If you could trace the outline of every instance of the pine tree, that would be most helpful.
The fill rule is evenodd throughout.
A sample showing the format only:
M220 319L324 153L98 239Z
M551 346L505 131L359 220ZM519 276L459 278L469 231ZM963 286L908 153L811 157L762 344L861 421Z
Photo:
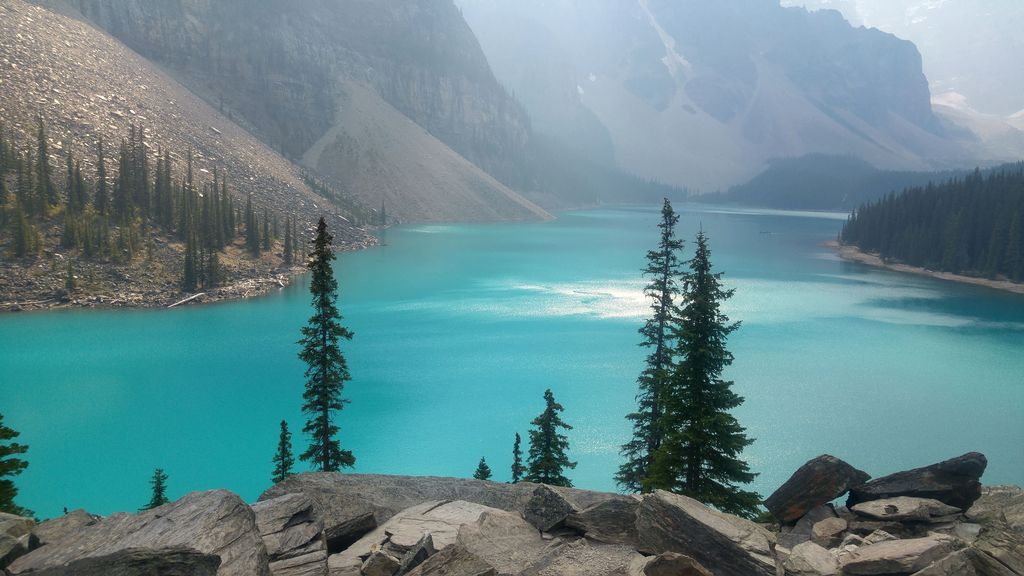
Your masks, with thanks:
M52 182L52 172L49 162L48 138L44 121L40 116L38 120L37 139L37 160L36 167L37 201L41 207L40 214L44 213L46 206L56 206L59 200L56 189Z
M512 454L513 456L513 460L511 468L512 483L518 483L522 478L526 470L522 462L521 439L520 434L516 431Z
M198 277L197 246L194 238L194 234L188 232L184 260L182 286L183 290L189 292L193 292L197 289L198 283Z
M650 473L644 482L644 490L665 489L691 497L725 512L746 517L758 514L759 494L739 489L736 485L750 483L756 476L738 456L752 441L729 411L741 405L744 399L731 390L732 382L721 380L722 371L732 363L733 355L725 347L727 336L739 327L721 311L721 304L733 295L734 290L722 288L721 273L713 273L706 234L702 231L697 234L695 255L688 263L689 270L684 279L685 286L676 354L678 360L665 396L664 409L659 425L664 435L663 443L654 455Z
M530 444L528 460L528 472L524 480L532 482L557 486L572 487L571 481L563 475L564 468L575 469L576 463L569 460L566 454L569 444L567 437L558 432L559 428L571 431L572 427L561 420L559 412L563 411L563 407L555 401L552 392L549 388L544 395L546 406L545 411L531 422L536 429L530 431Z
M29 517L33 516L32 512L18 506L14 501L18 491L14 483L9 477L17 476L28 467L28 462L16 457L27 452L29 446L10 441L18 437L20 433L8 427L3 424L3 415L0 413L0 512Z
M473 475L473 478L479 480L489 480L492 475L491 469L486 462L484 457L481 457L477 467Z
M288 429L286 420L282 420L280 424L280 429L279 440L276 452L272 460L274 467L272 477L272 483L276 484L281 482L293 474L292 469L294 463L294 459L292 453L291 434Z
M285 231L283 253L284 264L291 267L294 263L294 251L290 217L286 216L285 225Z
M638 378L637 411L626 416L633 423L633 438L620 450L626 461L620 467L615 477L617 484L627 491L640 492L654 454L662 444L663 434L657 423L661 417L663 398L673 367L674 332L679 321L678 302L680 289L676 280L681 273L678 255L684 243L675 237L675 228L679 218L666 198L663 204L658 248L647 253L647 265L642 272L652 278L645 289L645 295L651 299L652 315L639 331L643 338L640 345L651 350L644 369Z
M105 159L102 138L100 138L98 143L97 158L97 175L96 194L94 198L94 206L97 212L101 215L106 215L109 208L110 201L109 196L105 163Z
M342 467L352 467L356 459L350 451L341 449L336 436L339 429L333 422L334 414L342 409L346 401L341 396L345 382L351 380L346 361L338 344L339 337L349 341L354 335L340 324L341 315L336 306L337 286L332 267L335 256L331 248L333 238L328 231L326 222L321 216L308 266L312 276L310 288L314 313L302 331L300 359L307 363L303 411L309 418L303 430L311 439L309 447L299 458L304 461L310 461L322 471L337 471Z
M151 501L139 510L149 510L170 502L166 495L166 482L168 478L167 474L160 468L156 468L150 481L152 492Z
M264 209L262 223L262 249L265 251L270 251L272 247L271 233L270 226L270 221L267 209Z

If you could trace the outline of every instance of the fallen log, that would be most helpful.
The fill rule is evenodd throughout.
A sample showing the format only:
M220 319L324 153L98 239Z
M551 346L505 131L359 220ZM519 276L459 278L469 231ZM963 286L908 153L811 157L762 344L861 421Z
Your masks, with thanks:
M167 307L168 309L173 308L191 301L203 296L205 296L205 293L198 293L193 295L172 304Z

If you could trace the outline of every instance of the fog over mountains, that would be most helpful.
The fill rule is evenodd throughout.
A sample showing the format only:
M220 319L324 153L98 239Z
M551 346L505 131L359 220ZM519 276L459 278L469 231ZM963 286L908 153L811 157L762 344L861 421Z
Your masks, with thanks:
M566 0L527 0L511 3L494 0L460 0L464 15L478 37L496 75L524 104L539 131L556 134L572 146L614 159L623 169L658 180L708 190L740 182L763 169L768 159L816 153L856 156L884 169L927 170L1014 159L1024 150L1024 136L1001 120L992 125L951 106L948 114L935 115L919 52L912 43L880 30L852 27L836 10L814 11L746 0L699 1L635 0L595 3Z

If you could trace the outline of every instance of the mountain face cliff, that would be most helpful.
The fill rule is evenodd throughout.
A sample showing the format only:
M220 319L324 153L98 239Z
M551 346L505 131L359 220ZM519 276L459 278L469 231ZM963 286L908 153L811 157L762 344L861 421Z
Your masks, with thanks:
M301 0L287 3L264 0L182 1L134 0L66 0L68 5L142 55L164 67L189 88L288 157L313 168L343 192L357 195L370 207L386 204L388 213L402 219L510 219L545 217L546 213L514 191L529 135L529 121L523 111L495 80L473 34L451 2Z
M851 27L837 12L784 8L772 1L624 0L595 4L571 0L506 2L494 0L460 0L467 20L477 33L498 77L522 99L540 127L550 126L566 140L574 141L563 118L594 118L607 134L616 162L627 171L672 183L709 189L739 182L760 170L768 159L818 153L853 155L884 168L925 169L959 163L972 156L971 135L949 128L932 113L929 89L915 45L879 31ZM545 77L561 86L557 90L536 81ZM530 25L506 27L505 22L526 22Z

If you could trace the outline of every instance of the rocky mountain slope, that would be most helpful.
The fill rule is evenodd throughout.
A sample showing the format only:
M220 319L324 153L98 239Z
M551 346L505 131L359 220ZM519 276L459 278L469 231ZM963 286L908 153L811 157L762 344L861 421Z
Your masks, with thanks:
M246 0L165 2L152 0L65 0L57 3L72 9L172 73L181 82L276 149L314 169L344 193L354 195L373 208L385 203L389 214L401 220L485 220L547 217L546 213L509 187L523 187L522 169L529 133L529 119L495 80L473 35L451 2L350 1L304 0L288 3Z
M492 0L460 0L468 22L477 33L499 79L512 88L541 125L582 147L584 141L595 141L598 148L610 146L619 165L628 171L667 182L710 190L743 181L759 171L767 159L816 153L857 156L881 168L922 170L946 167L993 155L970 131L950 126L933 115L921 59L914 45L883 32L851 27L838 12L783 8L772 2L673 0L629 0L583 5L572 0L508 2ZM586 140L573 138L572 125Z
M857 576L864 575L969 576L1019 576L1024 574L1024 491L1017 487L980 487L986 461L982 454L970 453L954 459L868 481L869 475L834 457L823 454L803 466L765 502L778 521L761 524L718 512L689 498L662 491L635 497L525 483L509 484L463 479L310 473L295 476L269 489L250 507L228 491L197 492L150 511L100 518L79 510L40 524L10 515L0 516L0 565L13 575L135 575L155 573L183 576L413 576L577 576ZM849 492L847 506L834 507L829 502Z

